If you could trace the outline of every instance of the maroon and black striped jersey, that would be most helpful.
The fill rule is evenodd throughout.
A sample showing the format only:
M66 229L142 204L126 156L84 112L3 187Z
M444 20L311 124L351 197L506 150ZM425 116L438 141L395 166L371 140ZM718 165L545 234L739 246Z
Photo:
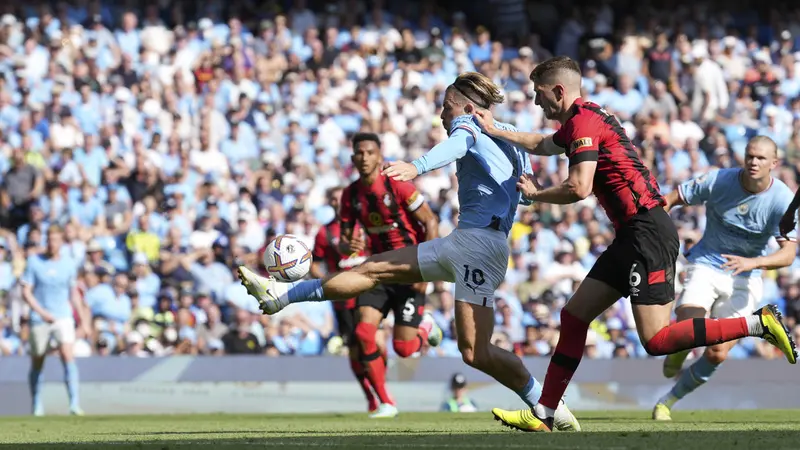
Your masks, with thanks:
M655 178L642 162L635 148L617 119L597 104L586 102L579 98L572 106L572 116L553 136L554 143L565 149L570 166L587 161L597 161L597 166L593 182L593 192L617 230L622 227L640 210L663 206L665 202Z
M370 253L375 254L418 244L424 240L425 234L422 226L411 214L424 204L424 199L411 182L395 181L380 174L370 186L358 179L347 187L342 194L341 215L341 228L352 228L357 222L362 224L369 238Z

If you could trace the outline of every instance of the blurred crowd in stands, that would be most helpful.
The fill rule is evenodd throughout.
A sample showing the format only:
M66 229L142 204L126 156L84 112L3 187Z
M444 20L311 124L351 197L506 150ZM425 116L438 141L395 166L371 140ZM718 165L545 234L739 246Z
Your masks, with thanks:
M739 166L747 139L761 133L778 142L784 163L774 175L796 190L800 158L800 10L789 2L772 8L738 2L633 2L622 1L562 2L489 0L487 10L459 10L452 2L343 0L338 2L215 0L205 2L76 0L55 2L30 0L0 4L0 292L0 355L27 353L27 311L17 282L28 255L43 251L49 224L65 226L67 243L62 251L79 266L79 288L94 320L88 335L80 327L76 355L260 354L305 356L341 352L330 302L294 305L275 317L262 316L232 272L237 264L260 265L260 251L276 234L293 233L312 243L318 227L335 216L324 202L326 189L352 181L349 137L359 130L379 133L386 159L413 159L446 137L439 118L444 89L461 72L475 70L488 75L503 87L507 101L494 114L524 131L548 132L557 129L534 104L528 75L537 62L556 54L578 58L583 68L585 96L618 116L666 193L681 182L715 167ZM559 310L613 237L613 230L592 197L574 206L535 205L520 209L509 240L513 250L505 283L497 293L495 342L522 355L550 355L557 339ZM646 357L634 330L628 302L623 299L592 325L585 352L592 358ZM453 166L415 180L440 219L442 236L457 226L458 209ZM764 302L778 302L793 326L800 317L799 263L790 269L766 273ZM452 287L445 283L431 284L428 304L448 338L428 356L458 357L454 336ZM704 228L703 207L675 210L684 249L698 241ZM534 157L534 168L543 184L558 183L568 171L565 159ZM731 357L775 357L770 347L745 339L731 352Z

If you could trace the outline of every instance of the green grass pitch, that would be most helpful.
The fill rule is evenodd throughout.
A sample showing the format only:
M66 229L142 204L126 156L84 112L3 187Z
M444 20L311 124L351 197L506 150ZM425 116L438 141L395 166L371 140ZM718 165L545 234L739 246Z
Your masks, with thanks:
M0 418L0 447L50 450L73 449L143 449L164 450L198 448L208 449L264 448L313 450L317 449L478 449L625 450L754 449L787 450L800 448L800 410L721 411L675 412L673 423L654 423L647 412L590 412L577 414L585 431L581 433L525 433L504 428L486 412L468 414L406 413L395 419L369 420L363 415L198 415L71 417L21 417Z

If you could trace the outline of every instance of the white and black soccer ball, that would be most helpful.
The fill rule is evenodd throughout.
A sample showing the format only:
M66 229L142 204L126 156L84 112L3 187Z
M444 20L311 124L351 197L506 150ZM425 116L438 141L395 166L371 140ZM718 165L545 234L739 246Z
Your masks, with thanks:
M269 275L281 282L292 282L304 278L309 271L312 261L312 254L308 246L304 243L296 236L287 234L278 236L267 246L263 256L263 262Z

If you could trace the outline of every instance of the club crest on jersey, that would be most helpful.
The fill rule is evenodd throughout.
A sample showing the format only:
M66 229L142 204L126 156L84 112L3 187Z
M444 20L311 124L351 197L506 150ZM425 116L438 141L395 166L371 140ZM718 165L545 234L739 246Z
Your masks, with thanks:
M372 212L368 215L369 222L374 226L379 226L384 224L383 219L380 213Z
M737 210L738 214L742 215L746 214L749 210L749 205L746 203L744 203L737 206Z
M392 204L392 199L390 194L388 193L386 193L383 198L383 204L384 202L385 206L390 207Z
M591 147L592 145L592 138L586 137L582 138L576 139L572 142L571 149L573 152L581 148Z

